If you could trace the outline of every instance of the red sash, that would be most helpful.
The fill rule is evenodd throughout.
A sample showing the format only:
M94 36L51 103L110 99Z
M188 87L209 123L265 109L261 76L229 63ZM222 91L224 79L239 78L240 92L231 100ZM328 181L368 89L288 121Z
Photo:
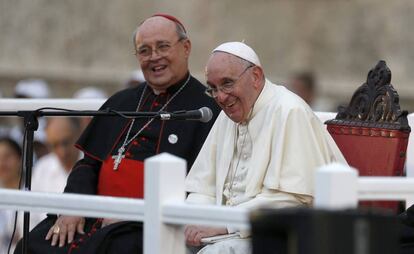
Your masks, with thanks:
M144 199L144 164L142 161L138 161L126 158L123 159L117 170L113 170L114 164L114 159L110 156L109 156L102 164L99 176L98 189L98 195L121 197L137 198Z

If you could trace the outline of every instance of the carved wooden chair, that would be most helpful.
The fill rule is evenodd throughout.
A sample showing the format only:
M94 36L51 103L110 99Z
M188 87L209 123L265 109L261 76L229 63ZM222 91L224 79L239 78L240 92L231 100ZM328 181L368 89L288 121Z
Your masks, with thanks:
M406 153L410 129L407 118L408 111L400 111L399 97L396 91L391 84L391 71L387 66L385 61L379 61L375 67L369 71L366 83L362 84L353 95L348 107L339 107L337 115L335 119L327 121L327 128L349 164L357 169L360 176L403 176ZM364 207L379 207L388 209L394 212L398 211L399 202L369 201L359 203Z

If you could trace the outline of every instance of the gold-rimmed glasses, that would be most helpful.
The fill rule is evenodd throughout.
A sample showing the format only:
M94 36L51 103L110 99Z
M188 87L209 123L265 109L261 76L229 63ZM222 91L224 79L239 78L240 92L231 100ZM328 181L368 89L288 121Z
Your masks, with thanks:
M135 51L134 55L141 60L145 61L150 59L154 52L159 56L163 57L168 56L168 55L173 47L183 40L184 39L179 39L174 43L173 43L166 41L161 41L156 43L155 48L147 45L144 45L135 50Z

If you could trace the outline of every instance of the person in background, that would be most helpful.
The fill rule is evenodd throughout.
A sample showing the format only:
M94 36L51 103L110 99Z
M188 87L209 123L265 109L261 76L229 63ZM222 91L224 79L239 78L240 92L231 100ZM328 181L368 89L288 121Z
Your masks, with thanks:
M87 87L85 87L78 90L74 93L73 98L76 99L88 100L93 99L99 99L106 100L108 97L107 93L103 90L99 88L91 86ZM80 119L81 129L83 131L91 121L92 117L82 117L78 119Z
M47 124L45 129L46 133L46 143L51 152L39 159L34 166L32 180L32 191L62 193L66 185L67 179L71 170L77 161L81 158L82 154L74 145L81 132L81 124L79 118L67 117L55 117L53 118L47 118ZM46 217L46 213L31 213L31 226L33 227Z
M138 70L133 71L130 76L126 83L126 87L130 87L130 88L139 86L141 84L146 81L143 73L141 69L136 69Z
M50 91L49 86L44 80L38 79L26 79L18 82L15 87L14 92L14 97L17 98L27 98L38 99L49 98L50 96Z
M50 97L50 91L49 86L46 81L39 79L26 79L18 82L15 87L14 92L14 97L20 99L45 99ZM34 132L34 140L33 144L34 154L34 161L35 161L45 155L49 152L45 144L46 136L44 130L46 123L44 118L38 118L39 125L37 131ZM23 128L22 124L18 124L10 130L9 135L15 140L17 140L21 145L23 138ZM16 120L23 122L21 119L16 118Z
M9 132L8 123L7 117L0 117L0 136L7 136ZM0 101L3 97L3 94L1 88L0 91Z
M105 101L108 97L107 93L102 89L92 86L87 86L89 87L85 87L78 90L73 94L73 98L78 99L105 99Z
M0 187L4 188L13 189L18 189L19 187L20 176L21 164L21 160L22 152L20 146L12 139L8 137L1 137L0 140Z
M0 137L0 188L15 189L19 189L19 185L21 173L21 163L22 151L17 142L8 137ZM0 210L0 253L7 253L7 249L11 240L16 212L9 210ZM12 250L22 235L22 213L19 213L17 221L15 235L12 242Z
M304 100L311 108L314 106L316 94L317 92L316 80L315 76L312 72L306 71L302 71L304 72L299 72L295 73L290 77L287 85L288 89L295 93L296 94Z

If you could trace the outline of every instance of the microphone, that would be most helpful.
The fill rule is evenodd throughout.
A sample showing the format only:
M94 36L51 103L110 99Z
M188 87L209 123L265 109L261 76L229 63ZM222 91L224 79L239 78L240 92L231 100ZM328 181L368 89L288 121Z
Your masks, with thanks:
M212 111L210 108L206 107L202 107L202 108L196 110L192 110L186 111L185 110L172 112L173 113L163 112L159 113L159 118L162 120L198 120L205 123L210 121L212 119L213 115Z

